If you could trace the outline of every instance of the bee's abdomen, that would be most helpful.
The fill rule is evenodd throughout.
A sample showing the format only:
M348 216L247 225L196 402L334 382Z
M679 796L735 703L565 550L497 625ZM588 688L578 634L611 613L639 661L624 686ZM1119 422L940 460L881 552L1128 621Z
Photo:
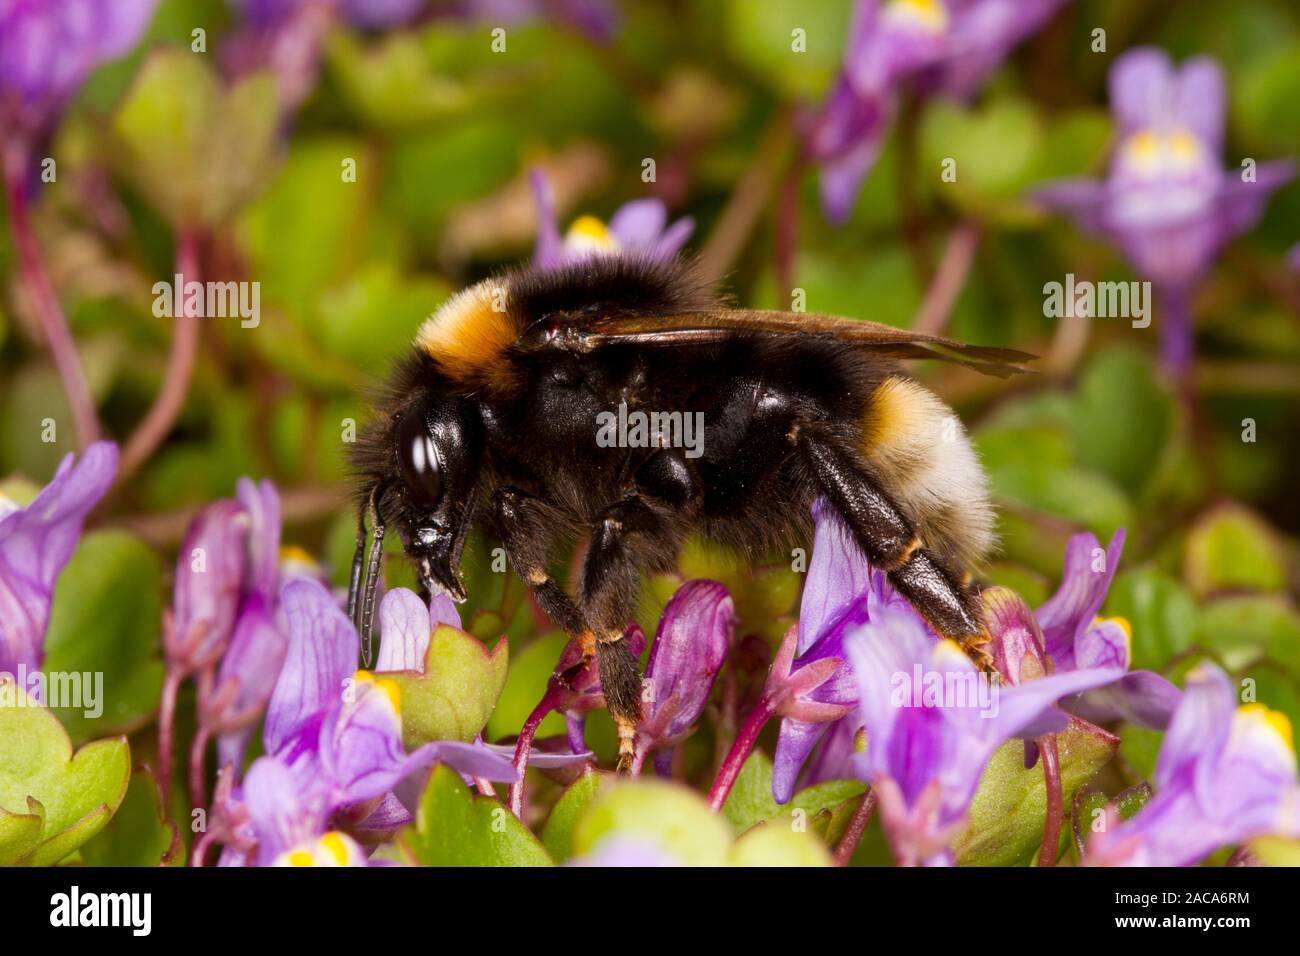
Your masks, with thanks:
M911 524L924 548L956 571L964 572L981 564L994 543L993 514L988 498L988 482L958 416L933 393L910 379L892 376L877 386L867 397L860 420L860 450L875 480Z

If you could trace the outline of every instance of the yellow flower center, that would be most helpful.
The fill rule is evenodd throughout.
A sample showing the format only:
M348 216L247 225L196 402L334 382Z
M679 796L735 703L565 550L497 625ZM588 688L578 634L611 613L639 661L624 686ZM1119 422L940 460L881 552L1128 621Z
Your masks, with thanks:
M897 24L915 25L932 34L941 34L947 29L949 22L948 12L944 0L892 0L885 9L883 15L886 19Z
M578 251L616 252L619 247L617 240L602 221L595 216L583 215L574 221L566 234L564 242L566 249Z
M279 553L280 561L311 565L315 565L315 559L311 553L297 545L287 544L281 546Z
M1269 708L1262 703L1252 702L1240 706L1237 711L1237 716L1247 722L1259 727L1265 727L1285 745L1288 751L1294 752L1293 730L1289 719L1285 714Z
M320 843L323 850L333 858L338 866L346 866L348 861L348 848L343 836L339 831L329 831L321 838Z
M1167 132L1149 129L1143 129L1133 134L1122 144L1121 151L1126 161L1138 171L1149 173L1172 172L1177 173L1195 170L1206 162L1204 146L1191 130L1179 128Z
M353 676L354 682L359 685L373 685L374 689L386 695L389 700L395 714L401 715L401 695L399 686L393 680L386 678L377 678L372 672L363 669L355 672Z

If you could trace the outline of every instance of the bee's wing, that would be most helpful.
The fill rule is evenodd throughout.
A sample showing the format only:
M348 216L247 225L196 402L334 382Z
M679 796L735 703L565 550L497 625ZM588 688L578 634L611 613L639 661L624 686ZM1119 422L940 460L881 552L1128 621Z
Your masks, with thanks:
M883 355L906 359L936 359L965 365L984 373L1002 377L1031 371L1020 366L1036 356L1009 348L971 345L941 336L895 328L877 323L823 315L754 310L718 310L666 316L600 317L583 318L556 337L548 337L547 344L586 351L613 344L631 344L654 347L715 343L741 334L783 336L829 336Z

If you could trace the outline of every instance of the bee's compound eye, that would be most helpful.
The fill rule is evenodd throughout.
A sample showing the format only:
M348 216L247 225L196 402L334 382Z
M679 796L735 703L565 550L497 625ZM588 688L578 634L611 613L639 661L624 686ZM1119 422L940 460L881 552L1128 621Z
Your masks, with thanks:
M423 416L417 412L408 412L398 423L396 431L397 456L399 472L412 502L418 507L431 511L437 507L443 492L443 479L439 457Z

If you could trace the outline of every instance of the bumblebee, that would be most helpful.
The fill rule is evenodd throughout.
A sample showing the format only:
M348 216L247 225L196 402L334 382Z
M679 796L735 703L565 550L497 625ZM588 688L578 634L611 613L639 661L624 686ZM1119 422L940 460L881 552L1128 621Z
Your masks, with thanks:
M670 571L687 536L696 533L752 557L809 540L813 500L825 497L867 556L940 634L953 638L979 660L986 637L967 574L989 551L993 536L987 482L964 430L951 408L901 371L901 359L940 358L1002 376L1018 371L1029 355L851 319L728 308L686 261L600 256L558 270L523 270L484 280L453 297L423 323L353 448L358 494L357 550L351 572L349 607L369 658L384 536L395 528L426 592L466 598L458 566L468 530L477 526L498 542L543 611L597 662L606 702L618 729L620 771L629 768L640 707L639 664L623 639L641 574ZM597 441L600 422L615 412L693 414L703 429L691 449L659 429L650 441ZM549 574L552 553L564 540L588 539L576 600Z

